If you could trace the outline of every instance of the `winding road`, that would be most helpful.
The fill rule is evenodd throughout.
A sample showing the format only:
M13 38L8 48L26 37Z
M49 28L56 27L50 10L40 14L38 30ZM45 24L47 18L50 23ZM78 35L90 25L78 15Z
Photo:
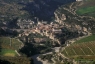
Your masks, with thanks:
M44 61L39 58L39 55L41 54L37 54L37 55L32 56L33 61L34 59L34 64L52 64L47 61ZM61 47L55 47L51 49L55 50L55 52L59 52L60 48ZM41 55L52 54L52 52L51 52L49 52L47 53Z

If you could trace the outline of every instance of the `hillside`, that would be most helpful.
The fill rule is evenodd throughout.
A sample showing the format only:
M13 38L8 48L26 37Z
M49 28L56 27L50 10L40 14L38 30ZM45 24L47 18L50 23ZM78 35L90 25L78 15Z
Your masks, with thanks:
M95 64L95 41L90 41L92 42L86 42L73 44L64 48L65 49L61 52L63 56L64 54L65 56L66 57L70 59L68 60L73 60L73 63L76 64L74 63L79 64Z
M73 44L68 45L70 46L63 47L63 49L61 53L62 53L63 58L63 60L65 56L70 62L70 60L74 60L75 63L83 64L87 63L85 64L94 64L95 58L95 49L94 51L95 47L95 35L94 37L95 31L95 9L94 11L95 7L95 3L94 5L95 0L82 0L84 1L74 2L73 3L66 5L64 5L58 8L55 12L55 21L66 26L66 28L68 28L70 30L74 31L78 31L78 33L81 33L88 32L92 33L92 35L78 40ZM63 20L64 16L61 16L64 14L66 16L66 20ZM70 41L69 43L71 43ZM88 62L89 61L91 62Z
M92 41L85 44L85 42L84 43L80 43L80 44L72 44L72 45L68 46L63 51L62 53L66 56L70 58L74 58L77 59L78 57L79 59L84 58L84 59L90 59L90 60L92 59L95 60L95 41ZM93 58L92 57L93 56ZM81 57L80 56L81 56ZM80 58L79 57L80 57Z
M95 17L95 2L94 4L95 0L87 0L82 2L84 3L80 6L79 5L77 9L76 12L78 15L90 16Z
M0 21L9 21L13 19L18 17L19 18L28 19L32 19L36 17L40 19L41 20L51 21L52 19L53 16L54 18L54 11L60 6L64 4L69 3L74 1L76 0L65 0L61 2L62 1L48 0L11 0L13 1L9 0L0 0Z
M26 56L20 57L20 55L17 51L16 53L16 49L18 52L18 48L19 49L23 46L22 41L21 43L18 39L6 37L0 37L0 64L8 64L6 63L11 64L22 64L20 63L25 64L31 64L29 63L33 64L33 62L31 58L27 58ZM31 61L30 62L30 60L31 60Z
M24 17L24 18L28 16L26 16L24 15L28 15L27 11L21 10L24 6L25 5L20 4L20 3L24 3L22 4L29 2L29 0L23 0L24 1L22 2L22 0L4 0L0 0L0 21L9 21L17 17L23 18ZM33 0L31 0L31 1L32 1Z
M95 41L95 34L89 36L76 41L75 43L81 43L86 42Z
M32 56L32 55L39 54L47 54L48 52L52 53L52 55L42 56L42 58L46 58L47 59L43 59L43 61L48 59L49 60L56 63L58 61L60 62L56 64L58 64L62 61L64 64L65 60L67 64L68 61L73 62L83 60L83 62L86 61L95 61L95 3L94 5L95 0L86 0L74 2L77 0L11 0L0 0L0 32L1 30L0 35L0 62L7 61L12 64L33 64L30 62L33 62L31 58L28 58ZM80 39L76 41L76 38L81 37L83 36L89 36L88 37L81 39ZM11 33L16 35L17 37L15 38L11 38ZM55 48L56 46L60 46L58 50L60 52L56 52ZM74 39L75 43L69 42L69 40L71 40ZM21 54L21 55L17 52L19 51ZM16 32L14 30L18 31L18 33ZM36 57L36 61L37 59L39 57ZM87 63L83 63L83 64L87 64ZM51 57L52 57L54 58L51 59ZM17 34L18 34L20 35L18 36ZM16 38L20 37L19 38L19 39ZM18 40L21 39L21 41ZM23 43L21 42L22 40L23 42ZM69 45L69 46L67 45L68 43ZM59 49L63 48L62 49L62 50ZM90 63L88 63L88 64L92 64ZM92 35L90 36L87 35ZM7 32L8 30L8 34ZM20 32L21 30L21 34ZM23 44L24 42L24 46ZM7 36L9 37L6 37Z
M90 0L92 1L87 0L89 1L84 1L74 2L70 4L67 5L63 5L56 10L55 13L55 21L59 23L61 23L61 24L66 26L66 28L71 29L73 31L77 30L79 32L83 31L88 32L95 33L95 20L94 16L93 16L95 12L94 13L95 9L94 11L95 7L94 9L95 5L95 4L92 3L95 1L95 0ZM63 20L64 16L61 16L64 14L66 16L66 20ZM83 15L80 15L81 14Z

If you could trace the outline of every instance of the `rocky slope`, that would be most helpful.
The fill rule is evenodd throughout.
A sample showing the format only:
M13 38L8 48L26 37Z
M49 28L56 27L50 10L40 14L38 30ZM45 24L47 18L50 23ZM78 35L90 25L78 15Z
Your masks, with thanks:
M90 16L80 16L76 14L76 11L77 7L82 5L84 3L82 2L75 2L68 5L65 5L64 7L64 5L60 7L58 7L60 8L55 11L55 21L58 22L58 23L63 25L67 28L73 31L77 30L78 32L82 32L86 34L90 32L95 32L95 18Z
M48 20L48 21L52 20L52 19L54 16L54 11L60 6L67 3L73 2L76 0L57 0L59 1L55 0L11 0L13 1L9 0L0 0L0 20L3 21L8 21L12 19L17 17L26 19L31 18L33 19L35 17L39 18L41 20Z

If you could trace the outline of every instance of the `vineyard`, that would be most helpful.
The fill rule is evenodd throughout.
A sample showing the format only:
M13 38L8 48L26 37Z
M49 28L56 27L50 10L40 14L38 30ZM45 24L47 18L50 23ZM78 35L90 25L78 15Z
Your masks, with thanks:
M89 36L76 41L75 43L81 43L85 42L86 43L91 41L95 41L95 34Z
M95 41L91 41L93 42L83 43L77 43L79 44L75 43L77 44L72 44L71 46L67 46L62 52L62 54L63 54L68 57L71 57L75 58L81 56L83 58L91 59L89 58L94 57L93 59L95 59Z
M11 49L16 50L20 48L22 44L19 40L18 42L18 39L6 37L0 37L0 44L1 48L7 49Z
M12 57L17 56L16 52L14 51L17 50L22 46L22 44L19 40L18 42L18 39L6 37L0 37L0 47L1 47L0 51L0 55L3 56L11 56Z

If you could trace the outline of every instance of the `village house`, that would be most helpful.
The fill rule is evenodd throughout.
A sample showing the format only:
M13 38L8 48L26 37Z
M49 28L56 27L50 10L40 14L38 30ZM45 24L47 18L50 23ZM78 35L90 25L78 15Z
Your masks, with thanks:
M42 43L46 41L48 39L46 38L34 38L34 41L37 43L41 43L42 41Z
M21 20L20 18L17 22L17 25L22 29L28 28L32 28L34 24L34 21L28 20Z
M58 28L53 28L52 31L54 33L62 33L62 30Z

